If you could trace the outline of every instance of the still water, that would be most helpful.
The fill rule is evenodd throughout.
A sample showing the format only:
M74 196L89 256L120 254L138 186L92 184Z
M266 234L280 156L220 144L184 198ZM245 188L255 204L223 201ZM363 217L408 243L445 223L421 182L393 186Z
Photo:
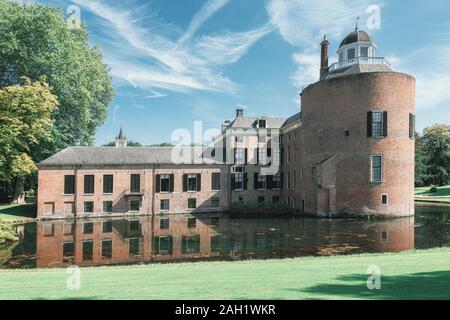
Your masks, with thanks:
M17 243L0 249L0 268L43 268L62 267L74 264L85 266L117 264L130 264L160 262L174 262L208 260L231 260L281 258L307 256L384 252L397 252L417 248L421 249L437 247L450 246L450 206L424 206L418 205L416 209L416 217L378 221L351 219L334 220L294 217L286 218L236 218L225 214L203 215L180 215L145 217L130 219L99 219L72 221L57 221L33 223L17 226L22 239Z

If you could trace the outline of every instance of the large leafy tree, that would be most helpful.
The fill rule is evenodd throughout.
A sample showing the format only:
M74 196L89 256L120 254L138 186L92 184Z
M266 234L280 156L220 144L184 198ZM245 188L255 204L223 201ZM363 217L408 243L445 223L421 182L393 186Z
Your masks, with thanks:
M60 9L50 7L46 5L30 3L26 4L20 4L4 0L0 0L0 88L20 83L21 76L25 76L36 82L43 75L59 101L59 108L52 113L55 121L54 140L40 153L35 155L41 160L56 151L69 145L88 145L93 143L96 128L104 123L107 116L108 108L114 93L108 67L104 64L101 49L97 46L90 47L88 33L84 24L79 28L70 28Z
M14 203L24 203L24 185L26 177L33 173L37 168L32 156L33 151L37 151L50 142L53 138L52 133L53 125L52 114L56 109L58 101L56 96L52 94L50 87L43 81L32 82L27 78L22 78L24 84L7 87L0 90L0 182L15 183Z
M450 181L450 126L443 124L436 124L434 126L424 129L422 139L424 155L425 153L427 156L427 170L430 182L436 185L447 185Z
M418 133L416 133L415 136L415 183L416 187L421 187L429 183L430 179L430 176L428 172L429 167L428 166L429 156L426 152L422 136Z

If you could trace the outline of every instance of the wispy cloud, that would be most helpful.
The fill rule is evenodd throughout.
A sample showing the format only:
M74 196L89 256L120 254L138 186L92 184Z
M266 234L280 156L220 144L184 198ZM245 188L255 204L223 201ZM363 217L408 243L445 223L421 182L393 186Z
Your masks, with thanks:
M193 18L190 23L185 33L179 38L178 43L184 43L193 37L195 33L205 22L224 6L229 3L229 0L211 0L206 2L199 11Z
M112 43L120 54L106 56L107 63L111 66L113 77L124 79L136 86L150 90L161 89L172 91L185 92L192 90L202 90L222 92L229 94L236 93L236 85L222 73L221 66L234 63L247 53L249 48L257 41L273 29L264 27L244 32L228 32L195 38L195 32L215 13L228 3L228 0L212 0L206 3L193 18L187 30L176 40L168 35L173 33L173 26L168 23L165 30L164 24L157 20L157 16L152 15L151 19L143 19L141 12L108 5L103 1L72 0L77 4L90 11L108 23L108 27L113 28L120 40ZM123 49L124 46L133 53L128 56Z
M339 41L351 30L355 27L356 18L359 17L363 18L367 16L366 12L370 4L375 1L365 0L291 0L287 1L283 0L270 0L267 4L266 8L270 17L270 21L276 28L285 41L296 47L302 48L302 52L297 53L292 56L293 61L299 66L291 77L294 86L298 87L319 80L319 74L320 56L319 43L325 33L331 41Z

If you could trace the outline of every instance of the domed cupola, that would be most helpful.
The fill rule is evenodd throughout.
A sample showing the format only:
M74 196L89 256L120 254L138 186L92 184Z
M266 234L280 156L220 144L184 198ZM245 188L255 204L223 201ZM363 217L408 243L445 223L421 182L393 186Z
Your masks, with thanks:
M337 52L339 57L339 62L360 58L368 58L375 57L375 51L377 47L371 36L365 31L356 29L345 37L341 43L339 48Z

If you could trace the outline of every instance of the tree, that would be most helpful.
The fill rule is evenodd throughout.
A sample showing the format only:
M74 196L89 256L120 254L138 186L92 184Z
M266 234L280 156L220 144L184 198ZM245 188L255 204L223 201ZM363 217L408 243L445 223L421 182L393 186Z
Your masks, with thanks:
M443 124L436 124L434 126L424 129L422 139L424 153L428 156L427 166L427 170L430 177L430 182L436 185L447 185L450 181L450 126Z
M18 203L24 203L24 185L26 177L37 170L35 163L32 157L32 150L37 150L53 139L52 135L53 123L51 115L57 109L58 101L56 96L52 94L51 89L44 81L31 82L27 77L22 79L23 84L7 87L0 90L0 181L10 183L15 182L15 190L13 198L13 202Z
M55 122L55 126L52 132L54 139L34 157L36 161L40 160L69 145L89 145L93 143L96 128L104 123L106 119L109 105L114 94L108 67L104 64L101 50L98 46L90 47L88 43L89 37L86 26L82 25L79 29L69 28L60 9L50 7L46 5L33 3L21 4L4 0L0 0L0 87L18 84L23 75L36 82L42 76L46 76L46 80L59 100L59 108L54 110L53 115Z
M430 175L428 173L428 164L429 158L425 151L425 149L422 136L418 133L415 133L415 187L421 187L429 184L430 179Z

